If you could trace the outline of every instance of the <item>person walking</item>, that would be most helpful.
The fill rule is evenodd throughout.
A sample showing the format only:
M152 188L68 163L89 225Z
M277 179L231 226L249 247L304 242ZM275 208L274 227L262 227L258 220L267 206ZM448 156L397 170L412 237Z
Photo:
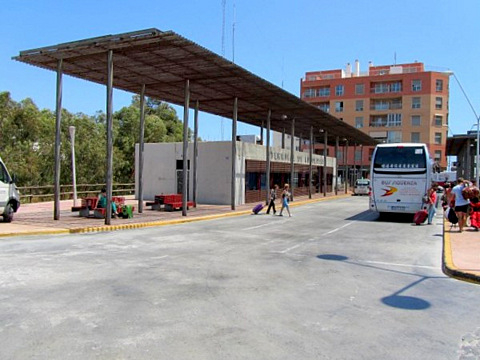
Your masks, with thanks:
M276 212L275 205L276 195L276 191L277 191L279 187L275 184L273 188L271 189L270 194L270 198L268 208L266 214L269 214L271 208L273 209L273 213L275 216Z
M459 177L457 180L457 185L453 187L451 192L452 198L455 204L455 208L454 209L456 214L458 218L459 232L462 232L464 227L466 223L467 215L469 211L469 200L464 198L462 191L467 188L469 184L467 184L463 178Z
M433 218L436 213L437 192L437 188L438 188L437 184L433 184L429 190L428 191L428 219L427 224L431 225L432 223Z
M279 216L283 216L282 213L284 209L286 209L290 217L292 216L289 207L289 200L291 195L289 191L289 184L285 184L282 193L282 205Z

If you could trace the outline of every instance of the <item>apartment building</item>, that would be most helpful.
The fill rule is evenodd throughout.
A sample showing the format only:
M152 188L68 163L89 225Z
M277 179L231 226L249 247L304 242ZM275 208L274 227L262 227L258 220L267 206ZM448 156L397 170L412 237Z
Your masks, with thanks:
M307 72L301 82L301 98L366 133L381 142L397 143L402 142L417 142L426 143L437 168L446 169L447 161L445 152L448 126L449 73L426 71L423 63L417 63L374 66L370 63L366 72L361 72L359 62L355 61L354 68L349 64L343 69ZM367 176L373 147L363 148L349 144L347 155L347 167L356 172L356 176ZM341 146L338 154L339 168L344 164L344 147ZM329 148L328 152L333 155L334 148ZM320 144L315 149L322 148Z

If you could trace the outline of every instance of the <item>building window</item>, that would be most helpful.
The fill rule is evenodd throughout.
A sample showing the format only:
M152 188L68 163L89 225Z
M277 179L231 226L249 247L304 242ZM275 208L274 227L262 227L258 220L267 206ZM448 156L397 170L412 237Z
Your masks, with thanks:
M440 150L435 150L434 155L434 161L439 162L441 161L442 153L442 151Z
M363 111L364 109L364 101L362 100L356 100L355 105L355 110L358 111Z
M354 161L357 162L361 162L362 158L362 149L356 149L354 155Z
M412 83L412 91L415 92L421 91L422 87L422 84L421 80L413 80Z
M335 89L335 95L338 96L343 96L344 94L344 86L342 85L337 85Z
M303 94L304 98L310 98L315 97L315 93L316 93L315 89L309 88L311 89L306 89Z
M442 109L443 105L443 101L442 97L436 97L435 100L436 100L435 103L435 109L440 110Z
M341 149L338 150L336 155L337 159L343 159L343 150L339 150Z
M371 117L369 125L371 127L382 127L387 126L387 120L384 115L375 115Z
M418 132L412 132L411 135L411 142L414 143L420 143L420 133Z
M401 92L402 90L402 83L400 82L395 82L391 84L391 92Z
M336 101L335 104L335 111L338 112L343 112L344 107L343 102L344 101Z
M438 126L443 126L443 116L439 115L435 115L434 120L435 125Z
M330 96L330 87L328 86L324 86L317 89L317 96L320 97L326 97Z
M402 142L402 132L400 131L388 131L387 136L387 142L390 143L398 143Z
M328 113L330 112L330 103L328 102L324 103L321 103L317 106L319 109Z
M412 109L417 109L421 108L421 98L419 97L413 97L412 100Z
M421 124L421 116L417 115L413 115L411 118L411 125L414 126L420 126Z
M364 94L365 88L364 84L356 84L355 87L355 94L358 95L362 95Z
M387 125L385 126L391 127L395 127L402 126L402 114L400 113L395 113L391 114L388 114L387 117Z
M362 117L355 117L355 127L358 128L363 128L364 118Z
M376 94L386 93L389 92L389 88L388 84L384 83L376 83L373 88L373 92Z
M438 132L436 132L435 135L435 144L442 144L442 133Z
M436 82L436 91L438 92L442 92L443 90L443 80L439 79L437 79Z

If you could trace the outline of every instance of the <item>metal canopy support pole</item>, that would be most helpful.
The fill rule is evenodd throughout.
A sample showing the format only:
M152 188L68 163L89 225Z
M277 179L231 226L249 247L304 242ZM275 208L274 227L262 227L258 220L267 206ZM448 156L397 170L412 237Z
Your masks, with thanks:
M345 193L349 192L348 191L348 163L347 165L348 159L348 139L346 139L344 155L345 176L345 180L344 178L345 184Z
M144 157L144 134L145 112L145 84L143 84L141 89L140 100L140 118L139 141L139 148L138 179L139 183L138 204L138 212L143 214L143 179Z
M59 59L57 65L57 71L56 94L56 121L55 142L54 157L55 157L54 180L54 220L60 220L60 157L61 131L61 123L62 101L62 85L63 63L63 59Z
M188 125L189 113L190 91L190 86L188 78L185 82L185 101L184 106L183 129L183 161L182 184L183 182L182 191L182 216L187 216L188 177Z
M232 156L231 163L232 167L231 172L231 209L235 211L236 205L235 201L236 197L236 140L237 125L238 107L238 99L236 96L234 99L234 103L232 123L232 141L231 158Z
M335 175L335 195L338 195L338 175L339 161L338 157L339 145L339 138L340 137L336 136L335 143L335 155L336 163L335 170L336 168Z
M270 173L271 169L270 158L270 139L271 117L271 111L269 108L267 115L267 119L266 138L266 204L269 204L270 182Z
M324 132L324 163L323 182L323 193L324 197L326 196L327 186L327 141L328 135L326 129Z
M352 175L352 184L355 184L357 179L357 167L356 161L357 145L358 144L354 143L354 152L353 163L354 171Z
M290 168L291 166L290 173L291 171L290 178L291 200L293 200L294 194L294 158L295 146L294 142L295 134L295 118L292 119L291 130L291 144L290 163L291 161Z
M313 154L314 141L313 132L313 126L311 126L310 131L310 138L309 157L309 199L313 198L312 197L312 184L313 176L312 178L313 172L312 162Z
M260 141L263 146L264 141L263 143L264 138L263 140L264 136L263 134L264 132L264 121L262 120L260 131Z
M198 123L199 105L199 101L197 100L195 104L194 121L194 143L193 166L193 200L192 198L194 205L192 206L196 207L197 199L197 170L198 148L198 140L197 142L198 134Z
M363 177L363 146L361 143L360 148L360 175L362 179Z
M282 137L282 149L285 149L285 128L283 128Z
M107 204L106 202L105 225L111 225L112 209L112 201L113 179L113 105L112 99L113 95L113 50L109 50L107 57L107 107L106 112L107 122L107 163L106 186Z

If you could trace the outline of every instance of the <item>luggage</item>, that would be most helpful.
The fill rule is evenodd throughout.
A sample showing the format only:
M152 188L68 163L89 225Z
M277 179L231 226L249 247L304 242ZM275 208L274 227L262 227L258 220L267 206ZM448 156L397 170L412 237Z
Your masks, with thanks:
M414 216L413 220L416 225L420 225L421 224L425 221L428 216L428 214L426 210L422 209L422 210L417 211Z
M259 204L255 206L252 210L253 213L256 214L257 214L263 209L264 205L263 204Z
M447 218L449 222L453 225L457 224L458 222L458 218L453 208L448 208L447 211Z

